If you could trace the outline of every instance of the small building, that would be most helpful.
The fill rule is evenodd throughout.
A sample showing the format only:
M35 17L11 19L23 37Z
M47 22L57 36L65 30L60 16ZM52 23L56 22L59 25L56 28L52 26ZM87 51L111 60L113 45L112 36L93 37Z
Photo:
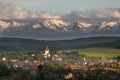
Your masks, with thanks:
M31 70L37 72L38 70L38 65L36 64L32 65L31 66Z
M62 58L56 54L55 53L52 57L52 60L55 61L62 61Z
M7 59L8 58L4 57L3 56L2 61L6 61Z

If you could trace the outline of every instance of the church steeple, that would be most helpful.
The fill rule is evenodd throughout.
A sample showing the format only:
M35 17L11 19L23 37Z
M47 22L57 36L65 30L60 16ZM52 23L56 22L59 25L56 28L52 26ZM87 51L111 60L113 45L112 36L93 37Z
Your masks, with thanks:
M49 50L48 45L46 45L45 50Z

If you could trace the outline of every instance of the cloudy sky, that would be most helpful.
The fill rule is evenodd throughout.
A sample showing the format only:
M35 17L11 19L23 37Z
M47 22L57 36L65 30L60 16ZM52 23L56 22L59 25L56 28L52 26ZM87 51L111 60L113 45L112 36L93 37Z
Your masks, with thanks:
M72 11L76 10L85 11L89 9L93 9L106 8L120 8L120 0L0 0L1 2L13 4L17 6L19 6L26 9L39 12L41 11L46 12L47 10L47 12L63 14L67 14L71 12Z
M96 33L92 32L91 29L94 29L94 26L98 25L96 24L98 23L102 25L102 20L104 23L104 20L111 21L119 20L120 18L120 0L0 0L0 36L5 37L23 37L39 39L41 35L41 39L42 38L46 39L46 36L43 36L43 33L46 34L48 34L47 39L51 37L50 36L54 38L55 36L62 35L63 39L65 37L64 34L57 32L60 34L56 35L53 35L53 33L50 33L50 34L44 31L44 32L39 31L39 28L44 27L49 27L50 29L51 22L55 24L61 25L61 23L64 27L63 28L60 26L64 31L65 28L67 23L65 22L69 22L70 26L66 26L69 28L69 27L73 27L72 25L74 24L71 24L78 21L78 20L86 22L86 23L89 22L93 25L88 32L90 32L90 36L96 36ZM120 24L120 21L116 21L118 22L107 23L111 25L115 24L115 26L111 28L111 33L107 33L103 34L104 30L103 28L103 33L101 30L100 34L97 34L98 36L103 35L119 35L120 33L116 33L119 32L120 28L118 25ZM47 22L43 20L44 21L39 20L41 21L37 20L40 19L43 18L48 19ZM82 35L77 35L77 33L75 33L76 35L70 35L70 37L72 37L76 36L76 37L80 36ZM57 20L50 20L47 18L53 18ZM42 26L41 22L47 24L43 26ZM34 26L36 26L38 27L34 29ZM31 20L33 20L32 24L31 21ZM100 29L96 29L96 26L95 29L98 30ZM60 29L56 30L56 32ZM68 36L67 32L66 35ZM18 25L17 26L17 27L14 26ZM99 28L101 26L97 27ZM6 20L8 21L3 21ZM107 29L106 27L105 30ZM89 29L85 29L88 30L89 30ZM114 34L112 33L115 32ZM37 35L39 36L34 36ZM25 23L24 21L25 19ZM55 27L57 27L56 25ZM69 33L69 29L68 31ZM74 30L72 31L74 32ZM85 35L88 35L89 33L88 34ZM15 20L17 21L14 21ZM22 21L19 21L20 20ZM29 21L26 21L27 20ZM84 32L83 33L84 35Z

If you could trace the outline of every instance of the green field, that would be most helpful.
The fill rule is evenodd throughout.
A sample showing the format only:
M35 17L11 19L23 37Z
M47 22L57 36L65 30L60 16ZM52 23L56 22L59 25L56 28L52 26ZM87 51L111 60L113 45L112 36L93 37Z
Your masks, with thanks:
M88 57L100 57L104 56L108 58L119 56L120 56L120 49L112 48L80 48L82 49L69 50L66 51L76 51L82 54L84 54Z

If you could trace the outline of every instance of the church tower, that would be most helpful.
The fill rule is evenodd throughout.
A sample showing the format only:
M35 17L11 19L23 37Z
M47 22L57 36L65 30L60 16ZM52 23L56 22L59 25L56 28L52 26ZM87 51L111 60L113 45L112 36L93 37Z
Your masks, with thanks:
M86 66L88 64L87 61L86 57L84 57L83 60L83 65Z
M49 46L46 46L44 54L44 58L47 59L45 58L50 58L51 54L50 56L50 51L48 47Z

